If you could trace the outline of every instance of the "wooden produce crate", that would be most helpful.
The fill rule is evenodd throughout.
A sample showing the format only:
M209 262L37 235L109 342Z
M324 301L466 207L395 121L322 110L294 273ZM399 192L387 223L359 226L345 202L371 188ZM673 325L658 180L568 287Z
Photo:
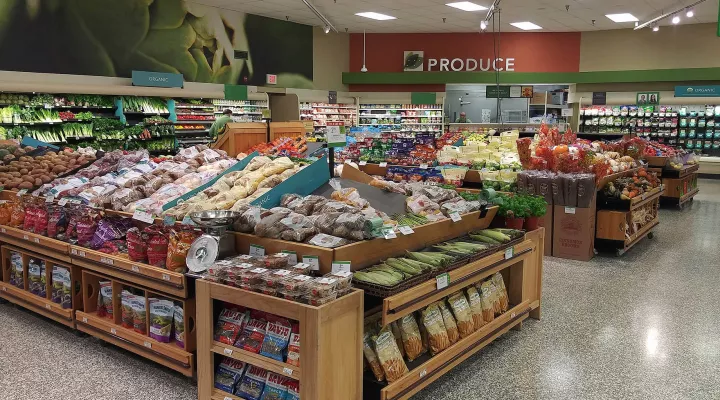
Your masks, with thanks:
M135 353L188 376L193 376L195 361L194 351L196 347L195 300L174 297L147 289L119 279L85 270L82 274L82 293L84 305L83 309L76 312L77 329L91 335ZM147 331L151 325L151 319L149 305L149 298L161 298L171 300L176 304L182 305L184 311L185 341L183 346L179 346L174 337L174 326L172 331L170 343L163 343L149 336ZM129 289L144 296L146 303L146 319L145 332L141 333L121 325L122 321L121 293L123 289ZM112 317L108 318L98 315L98 299L101 281L109 281L112 285Z
M407 250L414 251L439 242L462 236L472 230L484 229L488 227L500 207L494 206L482 211L478 211L462 215L461 221L454 222L450 219L443 220L412 228L415 233L407 236L400 233L396 239L387 240L380 238L358 242L343 246L334 249L334 261L351 261L351 269L355 271L372 265L382 260L404 254ZM325 273L330 271L324 271L321 267L321 272Z
M18 247L23 248L38 254L68 263L72 262L69 256L69 244L65 242L22 230L23 229L2 225L0 228L0 241L14 245Z
M669 157L663 156L644 156L643 159L647 162L649 167L653 167L664 168L667 164L669 160Z
M435 280L411 288L397 295L384 299L382 310L383 324L399 319L453 293L483 281L497 272L501 273L507 289L509 300L509 309L489 323L434 356L425 355L407 364L411 372L390 384L377 382L374 377L364 381L364 399L395 400L408 399L509 330L521 326L522 322L529 317L540 319L542 279L542 267L544 239L544 229L540 229L527 233L522 242L514 246L512 250L501 250L450 272L449 284L445 288L437 289Z
M685 204L692 201L699 191L697 179L698 179L697 165L686 168L682 171L674 171L677 173L669 175L665 169L662 181L666 189L664 195L661 200L665 204L682 208Z
M24 249L4 244L0 249L2 257L2 272L0 276L0 297L69 327L75 328L75 310L82 309L83 302L82 295L79 289L81 280L81 270L77 267L40 254L34 253ZM52 271L54 265L65 268L71 273L71 306L66 308L52 300ZM32 258L45 262L45 290L46 296L42 297L30 291L30 280L28 268L29 262ZM23 287L19 288L10 283L11 264L10 257L11 252L21 253L23 266Z
M296 121L298 122L270 122L270 141L283 137L295 138L298 137L305 137L305 127L302 122Z
M615 251L618 256L623 254L645 237L653 238L651 230L660 223L658 211L660 199L664 192L664 188L660 187L631 200L620 200L606 201L602 204L598 203L595 244L596 249ZM652 221L648 221L636 232L629 233L628 229L633 223L636 213L650 213L653 217Z
M180 273L139 262L133 262L125 256L107 254L76 245L70 245L70 255L74 264L87 269L153 289L160 292L183 298L188 297L188 281L184 273Z
M311 306L202 280L197 282L198 315L198 373L199 399L235 399L239 398L214 388L216 355L234 358L300 381L300 397L304 399L323 400L358 400L362 398L362 373L363 365L362 344L364 308L362 291L356 291L320 307ZM288 318L299 322L300 336L300 367L275 360L214 341L214 316L218 314L216 302L226 302Z
M228 123L225 133L219 137L217 141L212 146L212 148L226 151L228 155L233 157L240 153L243 153L255 145L268 142L268 126L264 123L252 122L246 123Z

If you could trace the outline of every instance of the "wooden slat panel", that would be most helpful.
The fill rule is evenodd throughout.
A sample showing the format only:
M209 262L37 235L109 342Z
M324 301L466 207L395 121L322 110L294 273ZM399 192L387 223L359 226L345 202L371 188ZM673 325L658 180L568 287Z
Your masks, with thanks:
M214 341L211 350L213 353L239 360L294 379L298 379L301 375L301 368L269 358L258 354L252 353L236 347L227 345L220 342Z

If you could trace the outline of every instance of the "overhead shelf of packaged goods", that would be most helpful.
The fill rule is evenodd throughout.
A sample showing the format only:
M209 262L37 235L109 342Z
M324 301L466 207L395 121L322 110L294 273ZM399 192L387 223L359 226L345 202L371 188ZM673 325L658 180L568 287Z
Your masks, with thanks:
M196 105L180 104L176 104L175 107L177 109L211 109L215 107L211 104L203 105Z
M441 109L434 109L412 108L359 108L360 111L444 111Z

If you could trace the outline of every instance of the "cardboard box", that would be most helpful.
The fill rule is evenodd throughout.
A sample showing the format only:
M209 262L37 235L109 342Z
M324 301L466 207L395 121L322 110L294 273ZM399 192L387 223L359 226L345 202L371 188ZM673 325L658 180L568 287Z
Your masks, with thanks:
M552 255L556 257L584 261L590 261L594 256L594 246L596 211L596 200L593 200L591 206L587 208L583 208L560 206L554 206L553 227L553 238Z
M554 208L552 204L548 204L546 207L546 212L545 216L540 219L539 224L540 226L545 228L544 249L544 256L552 256L553 232L553 220Z

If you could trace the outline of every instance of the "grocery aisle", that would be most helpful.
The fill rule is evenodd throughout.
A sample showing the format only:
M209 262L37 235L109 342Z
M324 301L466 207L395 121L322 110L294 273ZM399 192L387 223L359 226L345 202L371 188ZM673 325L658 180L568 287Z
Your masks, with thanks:
M684 211L663 210L655 239L641 243L622 258L599 257L588 263L545 258L543 321L528 321L521 332L511 332L484 349L416 397L421 400L493 398L498 399L699 399L720 397L715 380L720 373L720 339L715 331L720 324L720 298L716 294L720 279L717 269L720 259L714 227L720 225L720 181L700 180L701 192L692 206ZM99 399L197 399L196 388L179 375L112 346L103 347L93 338L77 338L71 331L28 312L0 304L0 400L52 398Z

